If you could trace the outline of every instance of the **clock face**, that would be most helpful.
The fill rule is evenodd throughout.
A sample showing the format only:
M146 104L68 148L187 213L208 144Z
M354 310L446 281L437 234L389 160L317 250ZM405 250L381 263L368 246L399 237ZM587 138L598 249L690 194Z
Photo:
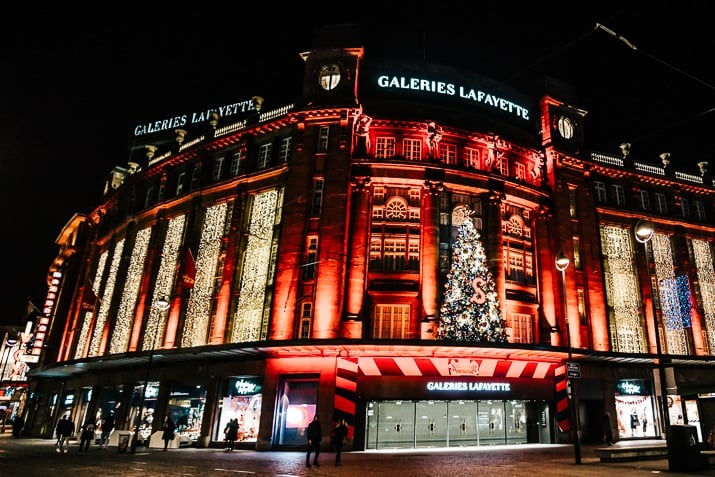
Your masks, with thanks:
M560 116L557 121L557 127L560 135L565 139L571 139L574 137L575 127L574 121L570 118L565 116Z
M319 76L319 83L322 88L326 90L332 90L337 87L341 79L341 74L339 66L334 64L324 66L320 69Z

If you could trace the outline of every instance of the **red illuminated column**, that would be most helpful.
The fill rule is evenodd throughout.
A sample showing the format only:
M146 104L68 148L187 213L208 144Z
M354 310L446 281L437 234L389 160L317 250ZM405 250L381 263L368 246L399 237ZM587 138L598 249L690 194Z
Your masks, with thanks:
M434 339L434 328L438 306L438 289L439 281L438 277L439 255L439 197L444 187L442 183L426 180L423 197L422 230L421 243L422 250L421 259L421 290L423 319L421 333L421 339Z
M342 336L349 338L361 338L362 332L362 319L364 299L367 261L369 250L368 242L369 230L369 187L370 177L353 177L350 237L351 245L349 249L346 306L347 321L343 323Z

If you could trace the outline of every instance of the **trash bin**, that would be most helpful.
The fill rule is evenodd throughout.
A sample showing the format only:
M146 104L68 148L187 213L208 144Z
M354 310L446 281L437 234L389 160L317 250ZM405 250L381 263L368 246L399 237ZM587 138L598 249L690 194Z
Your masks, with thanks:
M118 452L122 453L126 453L130 443L131 437L131 432L118 432Z
M686 472L702 470L705 468L705 462L703 457L700 453L700 445L696 427L689 425L670 425L670 435L668 441L668 456L669 470L672 472Z

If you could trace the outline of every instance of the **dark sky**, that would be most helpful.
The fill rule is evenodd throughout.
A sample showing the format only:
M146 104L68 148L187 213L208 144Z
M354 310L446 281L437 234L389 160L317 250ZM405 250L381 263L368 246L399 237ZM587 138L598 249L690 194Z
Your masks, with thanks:
M617 154L620 142L631 141L634 158L659 163L658 153L670 151L675 167L697 173L696 162L711 161L715 114L708 111L715 106L714 39L709 2L543 2L367 1L351 3L343 2L256 2L255 7L232 1L224 11L217 2L192 4L145 2L133 7L125 2L102 4L102 12L75 10L65 2L48 7L18 5L19 12L5 16L0 37L0 205L4 227L0 240L6 261L0 280L0 324L22 324L28 297L40 308L46 291L46 272L58 249L54 240L74 213L89 213L100 199L105 178L115 165L126 166L133 125L181 113L198 111L260 95L273 101L290 101L299 95L303 70L299 52L309 50L317 27L351 22L363 28L366 56L428 62L463 68L526 89L538 75L547 74L573 86L577 95L575 105L586 110L586 140L593 149ZM600 22L624 41L595 26Z

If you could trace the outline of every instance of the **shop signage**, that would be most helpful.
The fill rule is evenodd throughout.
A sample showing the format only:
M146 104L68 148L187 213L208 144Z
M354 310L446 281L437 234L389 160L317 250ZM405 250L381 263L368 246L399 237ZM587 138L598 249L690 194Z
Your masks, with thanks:
M455 108L468 115L475 114L489 121L496 120L500 125L505 121L521 129L526 129L533 132L538 128L538 106L532 98L509 86L485 76L438 65L430 65L389 61L371 61L362 65L360 90L362 103L369 104L372 99L380 101L378 108L396 106L400 111L411 106L427 111L423 114L429 114L430 105L441 111L446 107Z
M506 382L494 382L472 381L429 381L426 385L427 391L468 391L501 392L507 392L511 391L510 383Z
M253 99L248 99L239 102L208 109L204 111L182 114L173 117L138 125L134 129L134 135L136 137L182 127L192 124L196 124L210 121L212 113L218 113L220 117L226 117L250 111L255 109L255 104Z
M621 395L643 395L648 394L647 390L644 387L642 380L622 380L617 383L617 389Z
M234 382L234 387L236 394L241 395L251 395L255 394L260 393L261 389L261 385L257 382L251 380L245 379L239 379Z

